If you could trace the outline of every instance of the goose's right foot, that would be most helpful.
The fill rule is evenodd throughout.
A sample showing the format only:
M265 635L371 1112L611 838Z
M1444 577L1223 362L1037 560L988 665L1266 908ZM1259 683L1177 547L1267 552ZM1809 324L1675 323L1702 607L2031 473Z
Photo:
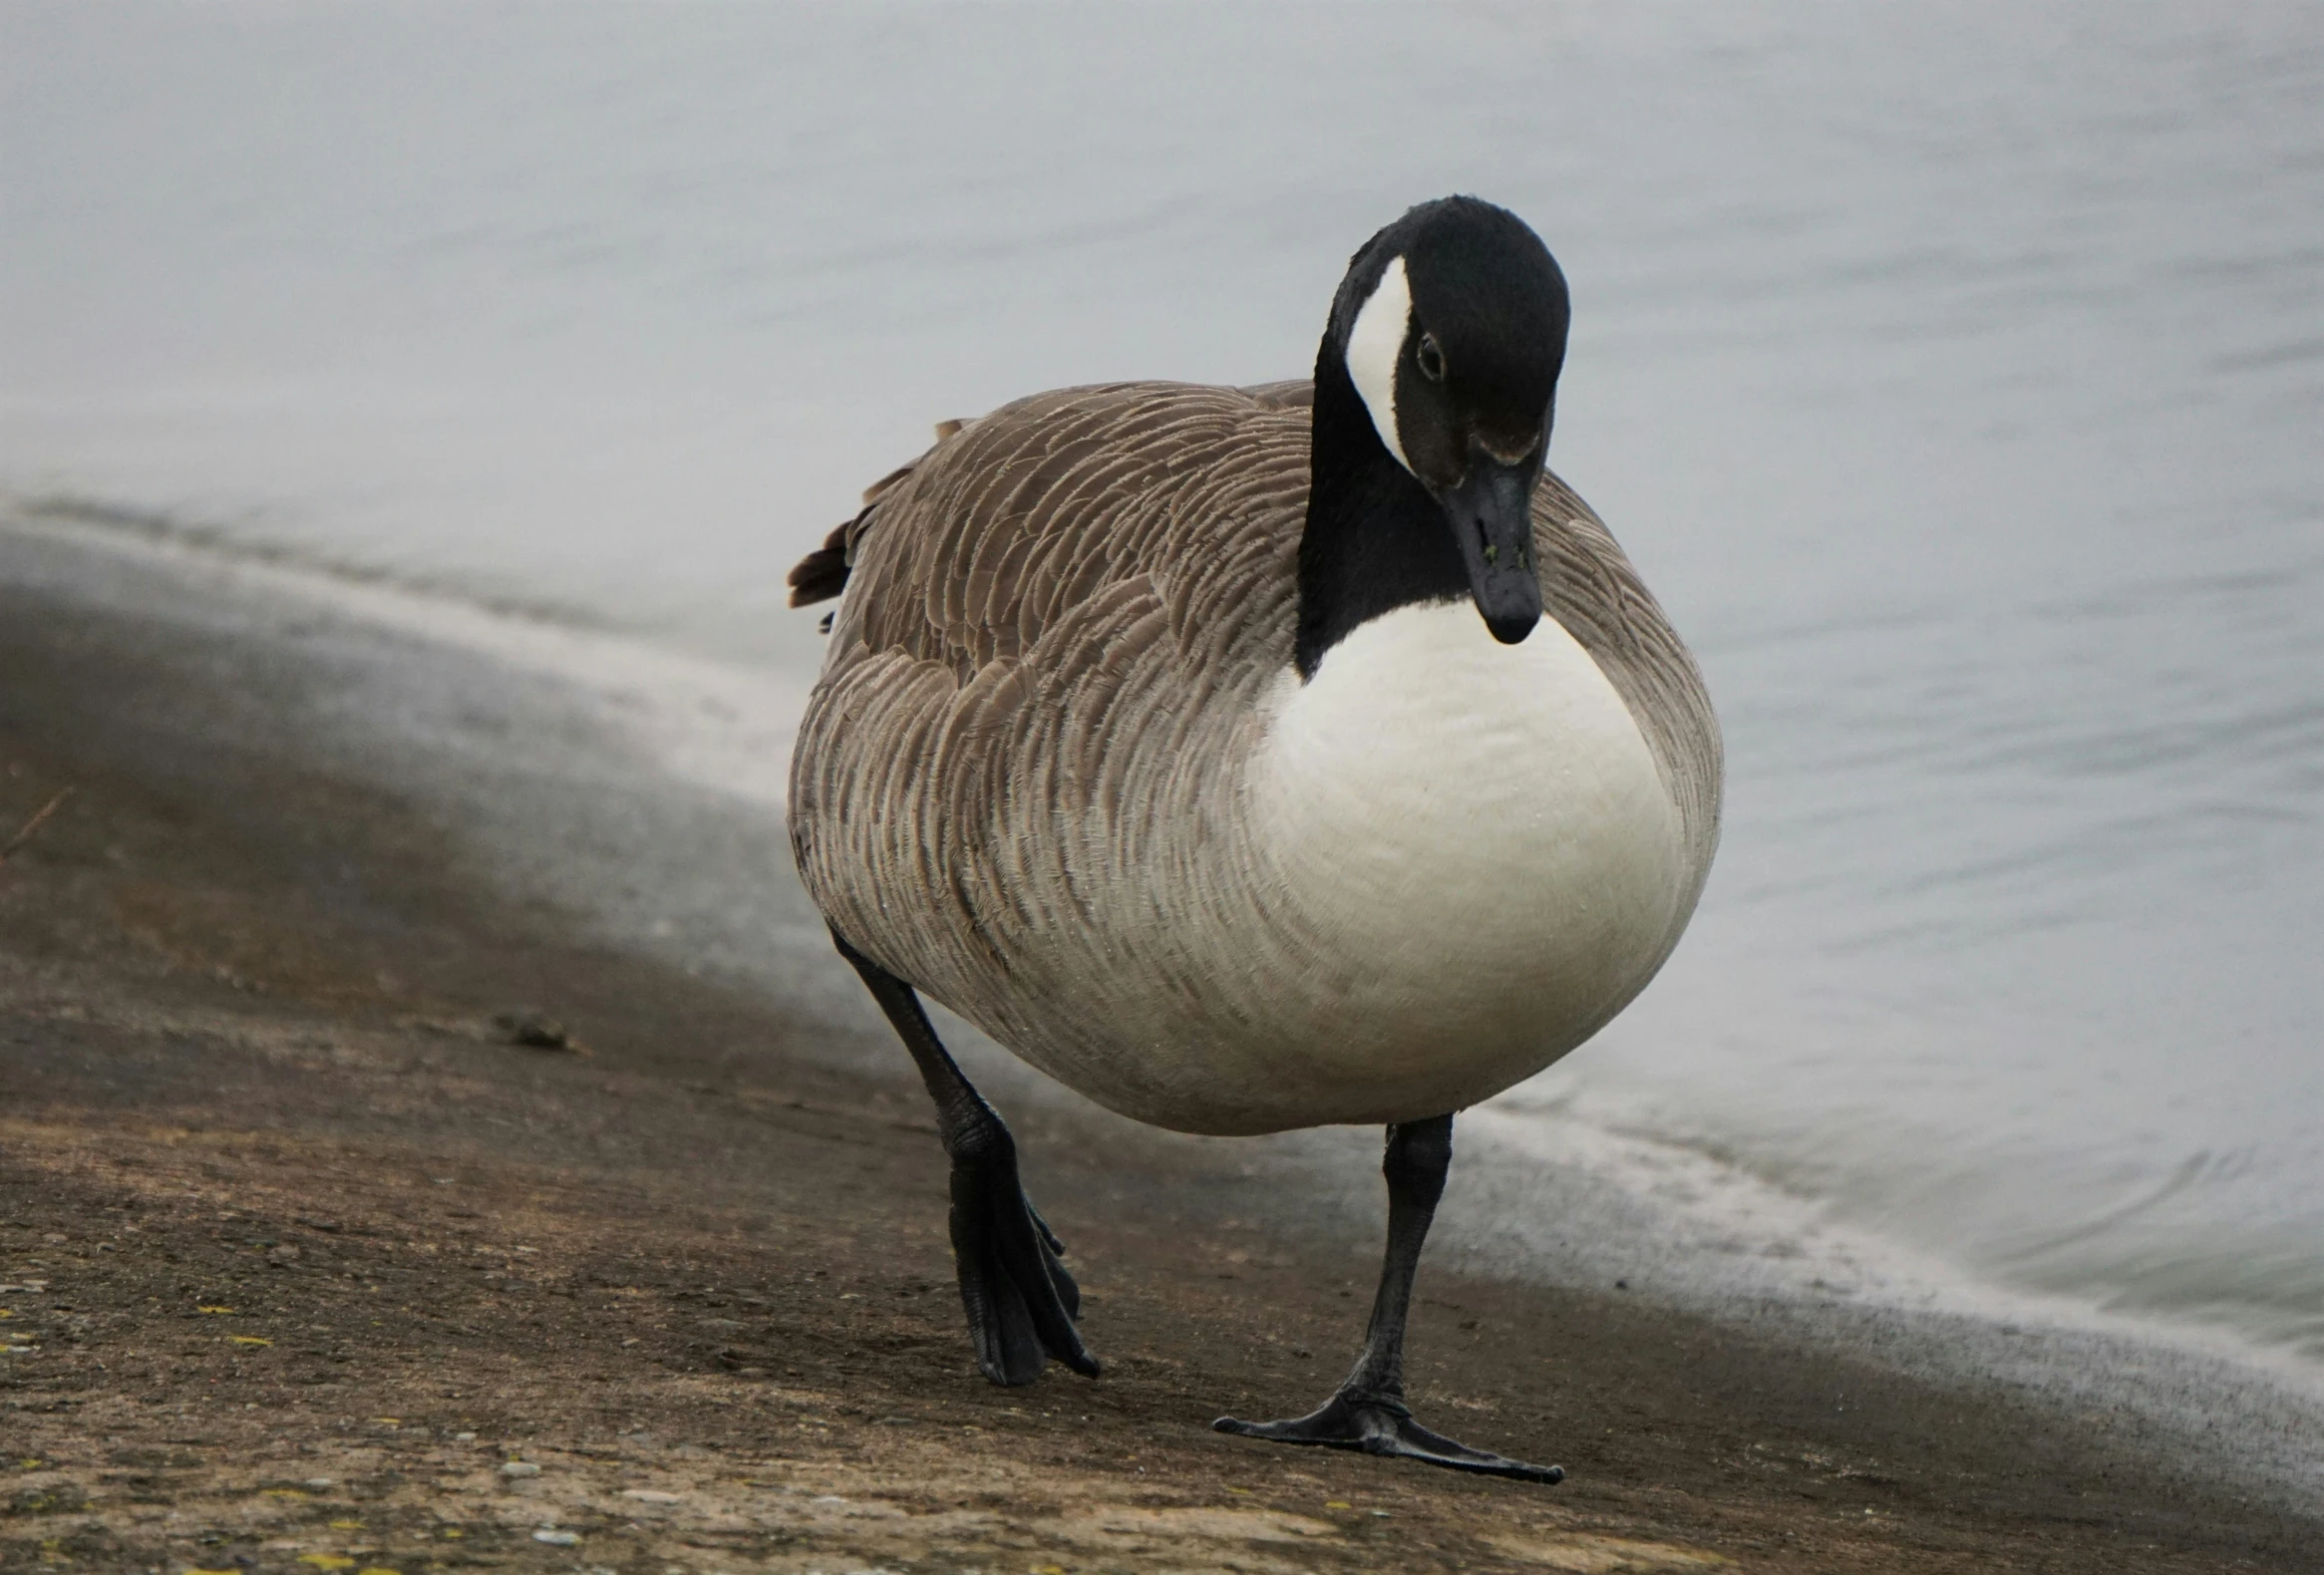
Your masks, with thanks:
M963 1306L982 1372L996 1385L1023 1385L1037 1379L1051 1355L1086 1377L1098 1377L1101 1365L1086 1351L1075 1327L1080 1297L1077 1283L1061 1261L1061 1244L1022 1192L1013 1139L988 1106L983 1121L957 1145L946 1132L952 1158L950 1227Z
M1062 1245L1022 1192L1014 1140L1003 1121L967 1081L940 1042L912 987L870 960L834 932L836 947L858 973L911 1054L936 1106L940 1135L952 1164L950 1230L964 1309L981 1371L996 1385L1024 1385L1038 1378L1051 1356L1092 1379L1102 1371L1074 1329L1080 1302L1078 1285L1061 1261Z

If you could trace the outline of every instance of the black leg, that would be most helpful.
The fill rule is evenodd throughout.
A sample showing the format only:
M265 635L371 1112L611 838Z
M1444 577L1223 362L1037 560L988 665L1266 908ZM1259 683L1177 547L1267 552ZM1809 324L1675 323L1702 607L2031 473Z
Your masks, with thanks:
M833 932L837 948L859 974L909 1051L936 1106L941 1140L952 1163L950 1227L963 1303L980 1368L995 1385L1023 1385L1039 1377L1051 1355L1085 1376L1097 1377L1101 1366L1085 1349L1074 1326L1080 1302L1078 1286L1061 1261L1062 1245L1022 1193L1013 1138L999 1116L967 1081L942 1045L911 987L865 957Z
M1274 1441L1361 1450L1378 1455L1407 1457L1450 1468L1554 1483L1564 1478L1561 1466L1536 1466L1469 1447L1419 1425L1405 1403L1402 1379L1403 1350L1412 1289L1424 1241L1443 1192L1451 1158L1453 1118L1451 1114L1389 1126L1383 1169L1390 1197L1389 1231L1381 1278L1361 1358L1331 1400L1314 1413L1296 1419L1256 1423L1219 1417L1214 1429Z

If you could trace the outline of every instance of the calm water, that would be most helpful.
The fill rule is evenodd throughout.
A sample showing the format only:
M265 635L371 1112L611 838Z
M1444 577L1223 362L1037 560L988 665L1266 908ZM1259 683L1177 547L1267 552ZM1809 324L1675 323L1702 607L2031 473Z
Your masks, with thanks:
M0 21L0 482L153 510L321 558L577 610L742 662L800 667L816 642L780 605L782 570L938 420L1044 386L1130 375L1248 381L1304 371L1345 256L1410 201L1460 188L1494 196L1535 221L1573 280L1577 320L1553 460L1619 531L1704 659L1731 739L1730 830L1703 912L1665 978L1601 1040L1515 1098L1700 1145L1992 1281L2231 1329L2324 1364L2324 27L2313 7L2278 5L1070 8L511 5L5 5Z

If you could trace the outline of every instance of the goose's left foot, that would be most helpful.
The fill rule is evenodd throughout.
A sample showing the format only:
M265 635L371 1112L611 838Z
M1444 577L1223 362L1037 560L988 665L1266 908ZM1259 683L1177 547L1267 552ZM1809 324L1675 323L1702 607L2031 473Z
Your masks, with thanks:
M1560 1482L1566 1474L1561 1466L1539 1466L1470 1447L1420 1425L1403 1403L1391 1397L1364 1397L1343 1390L1318 1411L1297 1419L1253 1423L1222 1416L1213 1422L1214 1430L1271 1441L1359 1450L1376 1455L1409 1458L1444 1467L1547 1483Z
M1320 1410L1299 1418L1253 1423L1222 1416L1212 1423L1215 1430L1272 1441L1350 1449L1383 1456L1410 1458L1443 1467L1546 1483L1560 1482L1565 1474L1561 1466L1537 1466L1467 1446L1415 1422L1403 1399L1402 1356L1412 1290L1421 1250L1449 1171L1453 1118L1450 1114L1390 1126L1383 1166L1390 1199L1389 1232L1381 1279L1362 1356L1339 1392Z

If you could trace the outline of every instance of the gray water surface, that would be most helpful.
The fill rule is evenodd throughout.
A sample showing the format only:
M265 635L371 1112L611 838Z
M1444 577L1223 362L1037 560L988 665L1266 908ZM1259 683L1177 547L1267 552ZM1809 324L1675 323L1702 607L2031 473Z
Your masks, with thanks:
M1346 255L1412 200L1471 189L1523 212L1562 258L1577 312L1552 461L1611 522L1705 662L1732 751L1728 837L1701 914L1664 978L1600 1040L1510 1100L1697 1146L1991 1282L2223 1329L2324 1367L2324 21L2303 5L1238 7L5 3L0 21L0 484L162 515L245 543L576 612L735 661L802 671L817 655L809 619L782 611L782 571L939 420L1043 387L1132 375L1246 382L1304 372Z

